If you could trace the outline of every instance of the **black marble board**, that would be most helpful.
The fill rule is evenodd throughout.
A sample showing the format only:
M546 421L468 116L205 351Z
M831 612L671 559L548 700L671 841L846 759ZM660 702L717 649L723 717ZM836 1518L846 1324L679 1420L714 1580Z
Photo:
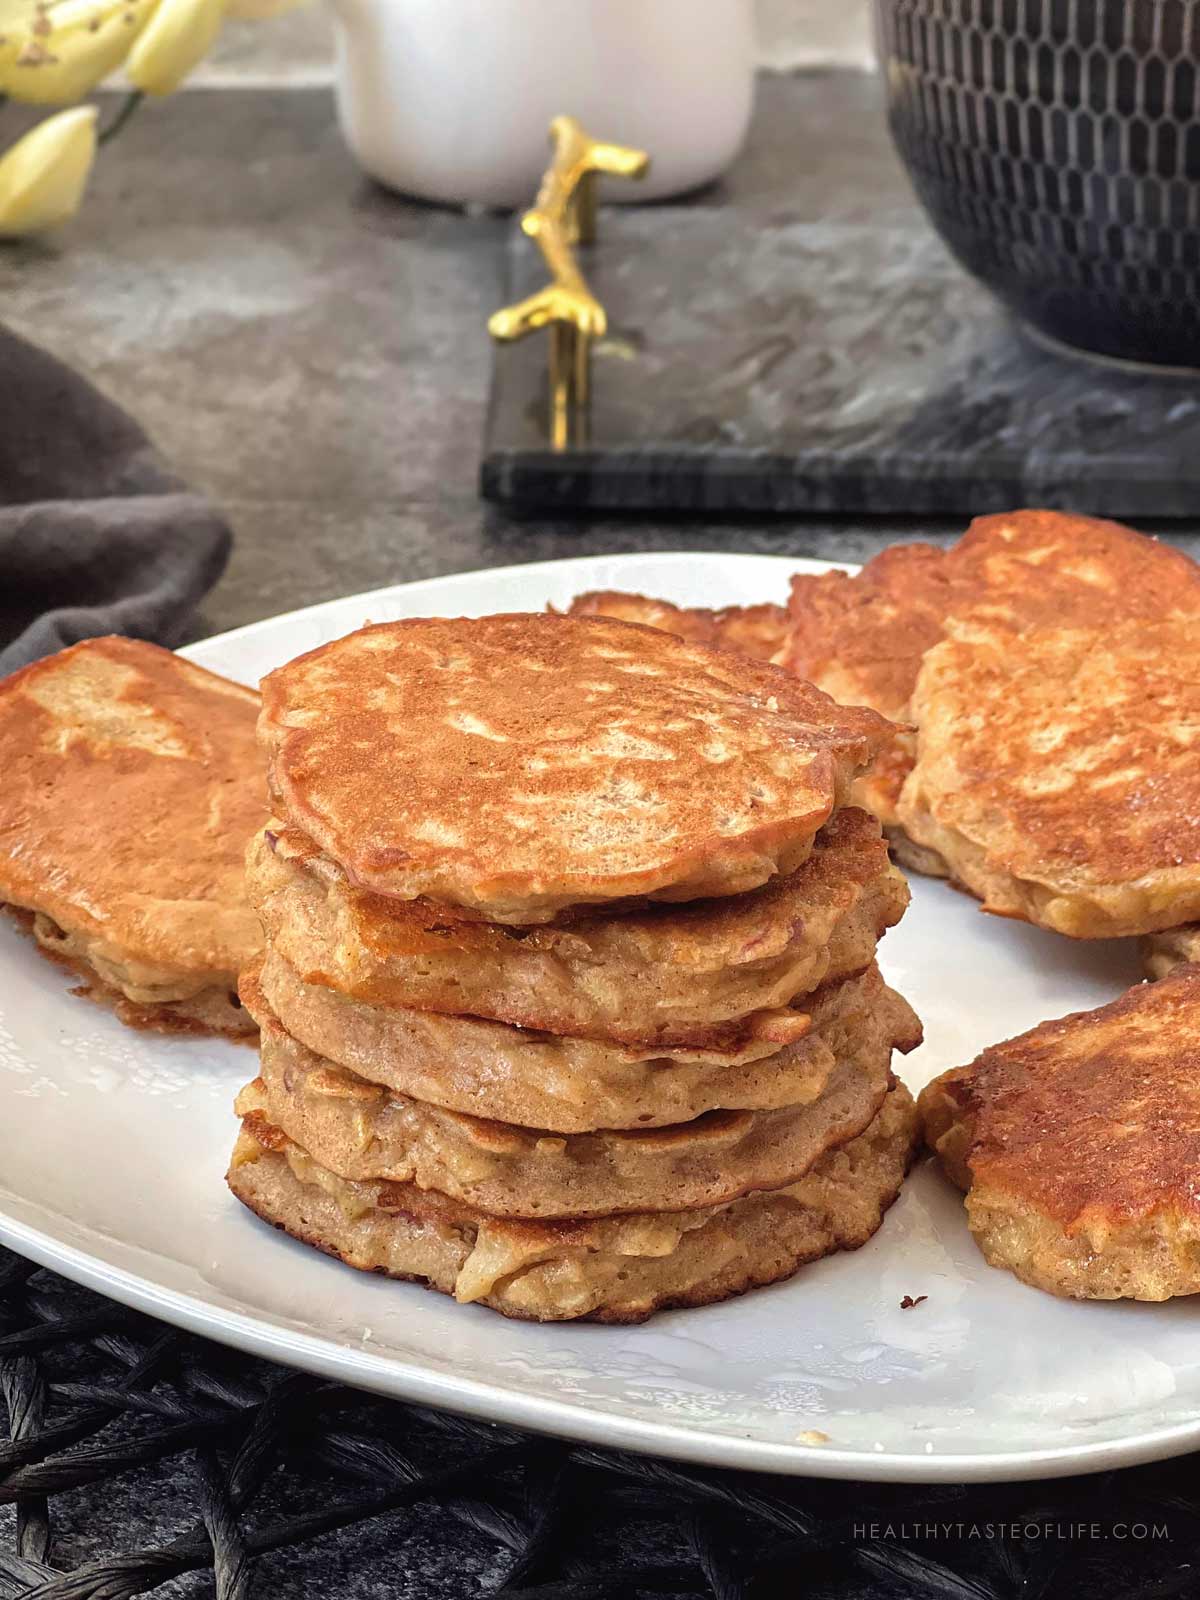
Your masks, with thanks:
M602 210L599 243L583 253L583 268L609 314L610 334L593 351L593 396L586 437L560 453L548 448L545 335L496 349L481 482L483 495L514 507L754 513L844 512L966 516L1020 505L1056 506L1127 518L1194 517L1200 510L1200 378L1149 374L1065 356L1036 344L952 259L919 212L900 203L884 218L814 218L778 205L743 212L702 204ZM505 245L503 299L516 300L547 281L537 249L515 229Z

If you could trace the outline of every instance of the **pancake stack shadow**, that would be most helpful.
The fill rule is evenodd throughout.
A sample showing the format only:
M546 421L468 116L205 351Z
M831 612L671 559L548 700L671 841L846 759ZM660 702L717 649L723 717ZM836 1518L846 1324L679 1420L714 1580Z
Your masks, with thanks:
M261 1027L261 1070L236 1101L241 1126L228 1177L233 1192L262 1218L354 1266L424 1283L518 1319L638 1322L662 1307L707 1304L789 1276L805 1263L868 1240L899 1191L916 1142L913 1102L891 1074L892 1052L919 1042L919 1022L874 965L877 944L909 899L875 819L844 802L890 731L875 713L847 709L777 669L619 621L517 615L473 621L416 620L367 628L292 662L265 680L261 729L275 816L249 848L247 884L265 931L265 955L241 977L241 1000Z

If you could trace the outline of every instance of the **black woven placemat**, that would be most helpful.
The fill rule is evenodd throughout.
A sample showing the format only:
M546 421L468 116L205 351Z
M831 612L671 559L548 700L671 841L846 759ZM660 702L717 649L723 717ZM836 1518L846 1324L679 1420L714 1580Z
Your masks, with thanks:
M689 1468L544 1438L374 1397L248 1358L159 1324L0 1250L0 1383L9 1427L0 1448L0 1600L122 1600L133 1595L247 1597L431 1597L499 1594L541 1600L602 1600L665 1594L721 1600L782 1596L928 1597L980 1600L1047 1595L1162 1596L1200 1592L1200 1533L1194 1457L1112 1474L1037 1484L913 1487L774 1478Z

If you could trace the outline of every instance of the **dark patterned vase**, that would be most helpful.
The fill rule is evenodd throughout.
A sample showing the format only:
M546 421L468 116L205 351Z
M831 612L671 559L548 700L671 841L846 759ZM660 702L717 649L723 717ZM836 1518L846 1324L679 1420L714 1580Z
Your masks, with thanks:
M880 61L886 78L891 131L922 203L959 260L1035 329L1065 344L1104 356L1200 369L1200 0L876 0Z

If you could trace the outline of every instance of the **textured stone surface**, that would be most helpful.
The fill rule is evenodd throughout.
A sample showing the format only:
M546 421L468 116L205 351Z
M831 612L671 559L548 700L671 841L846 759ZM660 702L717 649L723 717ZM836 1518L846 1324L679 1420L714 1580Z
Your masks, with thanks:
M484 480L488 494L502 501L538 505L749 511L967 514L1032 503L1135 518L1200 515L1200 394L1195 381L1103 367L1036 346L984 288L960 269L895 178L880 195L891 160L880 150L879 172L859 188L822 190L827 173L777 174L779 203L767 209L741 196L734 207L697 204L665 226L660 212L624 208L608 211L584 269L610 318L610 334L595 347L589 440L558 454L546 446L546 341L534 337L498 353ZM509 240L510 300L522 299L546 282L537 248L514 228ZM878 112L864 107L877 133Z

